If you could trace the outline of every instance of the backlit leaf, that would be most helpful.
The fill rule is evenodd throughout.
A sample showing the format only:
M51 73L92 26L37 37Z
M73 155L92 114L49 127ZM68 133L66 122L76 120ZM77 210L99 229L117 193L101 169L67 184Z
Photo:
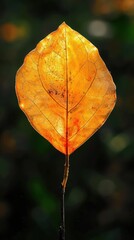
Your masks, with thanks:
M24 112L33 127L56 148L64 154L69 155L89 138L103 125L113 108L115 104L116 97L115 88L112 78L105 64L101 58L97 49L94 45L77 32L73 30L63 22L56 31L51 33L47 37L40 41L34 50L27 55L21 68L18 70L16 78L16 91L20 107Z

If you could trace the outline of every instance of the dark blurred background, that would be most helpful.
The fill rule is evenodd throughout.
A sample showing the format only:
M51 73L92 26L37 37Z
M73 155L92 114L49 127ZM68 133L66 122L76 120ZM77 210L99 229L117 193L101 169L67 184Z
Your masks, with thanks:
M22 63L25 55L34 48L39 41L59 26L64 21L91 41L98 48L112 75L117 86L118 101L114 110L105 124L93 137L71 155L70 172L66 195L66 232L67 240L130 240L134 239L133 233L134 223L134 143L133 134L134 126L133 122L134 104L134 0L58 0L11 0L3 0L0 4L0 115L0 240L58 240L58 229L60 222L60 189L63 172L64 156L56 150L31 127L24 114L19 109L14 89L16 72Z

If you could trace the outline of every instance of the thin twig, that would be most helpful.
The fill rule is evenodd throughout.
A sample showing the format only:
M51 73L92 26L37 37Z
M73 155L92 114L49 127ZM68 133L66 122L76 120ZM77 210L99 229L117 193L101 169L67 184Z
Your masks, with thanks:
M62 187L62 192L61 207L61 225L59 229L59 240L65 240L65 203L64 199L65 193L64 189Z

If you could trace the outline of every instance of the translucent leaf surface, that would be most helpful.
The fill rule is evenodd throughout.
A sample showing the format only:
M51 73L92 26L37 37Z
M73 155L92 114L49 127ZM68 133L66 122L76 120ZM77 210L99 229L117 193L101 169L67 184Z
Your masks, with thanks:
M115 104L116 97L115 88L112 78L105 64L101 58L97 49L94 45L77 32L73 30L63 22L56 31L51 33L38 44L34 50L27 55L22 66L18 71L16 77L16 91L20 107L24 112L33 127L56 148L63 153L69 155L89 138L103 125L113 108Z

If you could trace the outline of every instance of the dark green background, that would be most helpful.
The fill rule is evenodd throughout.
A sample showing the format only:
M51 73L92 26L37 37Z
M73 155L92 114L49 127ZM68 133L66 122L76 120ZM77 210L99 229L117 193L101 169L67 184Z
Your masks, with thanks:
M134 106L134 8L133 1L108 1L100 0L96 1L72 0L61 1L51 0L4 0L0 2L0 126L0 236L0 240L58 240L58 229L60 222L60 189L63 172L64 156L56 150L33 129L18 106L14 88L16 71L21 65L26 54L35 47L38 42L64 21L73 28L89 39L93 44L97 46L112 75L117 86L117 94L118 98L116 107L103 127L88 141L71 155L70 164L70 173L66 196L66 232L67 240L134 240L133 233L134 211L134 143L133 134L134 126L133 122ZM121 7L121 2L127 4Z

